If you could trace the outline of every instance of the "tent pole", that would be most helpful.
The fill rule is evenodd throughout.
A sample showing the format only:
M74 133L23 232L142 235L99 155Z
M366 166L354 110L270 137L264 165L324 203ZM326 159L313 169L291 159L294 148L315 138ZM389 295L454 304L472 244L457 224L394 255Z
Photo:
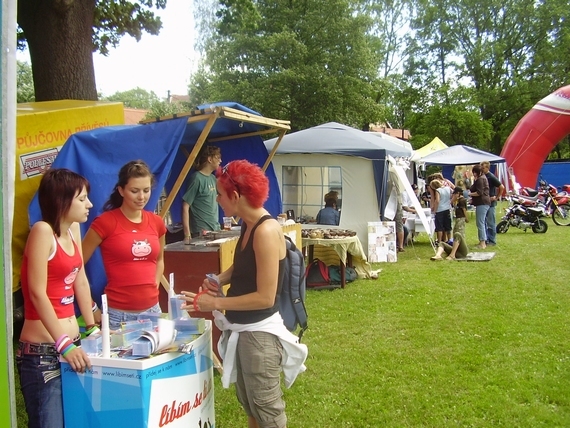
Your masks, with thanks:
M219 115L216 114L209 118L204 128L185 163L178 177L166 199L159 215L163 219L169 210L176 195L180 189L186 177L192 166L192 164L197 156L213 126Z
M163 206L159 215L163 220L171 206L175 196L180 189L185 178L191 168L192 164L197 156L207 137L210 131L218 117L217 114L210 117L207 122L194 147L186 161ZM166 291L170 290L170 285L166 277L163 274L160 283Z
M265 163L262 168L263 171L265 171L271 162L279 145L281 142L286 132L286 130L283 130L279 131L279 136Z

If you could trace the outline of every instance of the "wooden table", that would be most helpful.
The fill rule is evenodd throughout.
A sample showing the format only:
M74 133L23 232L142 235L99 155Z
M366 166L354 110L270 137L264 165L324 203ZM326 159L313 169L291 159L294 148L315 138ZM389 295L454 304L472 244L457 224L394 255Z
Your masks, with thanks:
M314 246L319 246L332 248L337 254L339 258L341 279L341 287L345 289L346 281L346 265L353 267L353 255L360 257L364 257L364 253L360 241L357 236L350 237L326 239L310 238L303 238L302 241L303 248L307 249L306 253L309 265L314 259ZM367 264L365 257L364 259L365 263Z

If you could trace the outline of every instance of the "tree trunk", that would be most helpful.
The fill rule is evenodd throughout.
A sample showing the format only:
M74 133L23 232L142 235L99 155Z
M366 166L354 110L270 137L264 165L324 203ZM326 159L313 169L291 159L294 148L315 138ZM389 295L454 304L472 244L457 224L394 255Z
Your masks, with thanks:
M92 30L94 23L94 13L96 0L18 0L18 24L22 29L27 40L32 66L36 101L42 101L66 99L97 100L97 96L93 60Z

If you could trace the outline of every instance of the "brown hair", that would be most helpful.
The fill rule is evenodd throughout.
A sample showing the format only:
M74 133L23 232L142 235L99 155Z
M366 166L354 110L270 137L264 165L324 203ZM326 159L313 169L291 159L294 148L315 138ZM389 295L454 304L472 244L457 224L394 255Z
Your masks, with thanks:
M128 183L131 178L151 177L151 185L155 184L154 177L148 165L141 159L131 161L121 167L118 176L118 180L109 198L104 205L103 211L107 211L118 208L122 205L123 199L118 189L119 187L124 188Z
M42 216L42 220L48 223L52 228L57 236L61 236L60 224L64 217L68 212L75 196L85 188L89 193L90 185L86 178L70 170L63 168L50 168L43 176L40 182L38 190L38 200Z
M203 145L194 163L194 168L197 170L201 170L207 163L209 158L221 155L221 151L219 147L213 146Z

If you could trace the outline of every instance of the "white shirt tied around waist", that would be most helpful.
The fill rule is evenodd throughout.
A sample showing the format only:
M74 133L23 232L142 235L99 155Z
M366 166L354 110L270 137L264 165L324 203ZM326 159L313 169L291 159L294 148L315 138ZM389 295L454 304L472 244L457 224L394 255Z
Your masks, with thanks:
M223 369L222 384L224 388L228 388L231 383L235 383L237 378L236 355L237 344L240 332L251 331L258 331L270 333L278 337L283 347L283 356L281 364L284 376L285 387L290 388L298 375L306 370L304 363L308 354L308 349L306 345L299 343L298 337L288 331L283 322L281 315L278 311L270 317L256 323L250 324L239 324L229 322L225 316L220 311L213 311L214 321L216 325L222 332L218 345L218 351L223 361Z

